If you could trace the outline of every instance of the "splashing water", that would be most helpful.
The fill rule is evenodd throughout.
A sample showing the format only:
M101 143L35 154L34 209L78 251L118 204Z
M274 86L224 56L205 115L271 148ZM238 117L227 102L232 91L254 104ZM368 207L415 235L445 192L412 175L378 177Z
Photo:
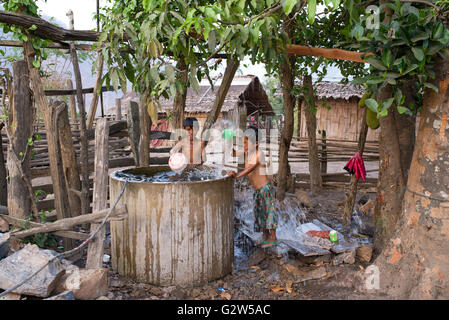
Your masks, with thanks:
M287 194L286 198L281 202L275 199L275 209L278 215L278 226L276 232L278 240L292 240L297 241L303 237L304 233L302 232L301 225L306 219L305 213L301 210L300 203L295 196ZM239 220L239 230L256 242L262 241L262 232L255 232L254 229L255 222L254 211L254 202L253 195L254 191L249 185L248 180L245 179L241 180L236 180L235 184L236 188L234 193L235 201L235 218Z

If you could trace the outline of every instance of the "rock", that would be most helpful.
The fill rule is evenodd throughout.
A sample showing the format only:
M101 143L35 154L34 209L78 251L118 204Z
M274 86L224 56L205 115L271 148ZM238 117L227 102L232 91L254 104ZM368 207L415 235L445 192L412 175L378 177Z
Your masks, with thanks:
M322 265L322 264L331 262L332 258L332 254L330 253L328 254L327 254L316 256L308 256L298 255L298 260L306 264Z
M364 245L356 249L356 258L362 262L370 263L372 257L373 247L372 245Z
M295 276L295 283L310 280L320 279L326 276L327 274L326 268L323 266L319 266L321 267L311 269L307 268L305 269L301 269L297 268L295 273L294 271Z
M0 288L5 289L10 288L20 282L39 269L58 254L55 251L39 249L37 245L28 244L22 249L0 261ZM63 262L55 260L47 266L28 281L14 291L15 293L42 297L47 297L52 293L61 277L65 272Z
M65 291L59 294L48 298L43 300L75 300L75 297L73 292L71 291Z
M266 257L266 254L264 250L262 249L256 249L247 260L246 262L249 266L253 266L257 265L263 261Z
M7 221L0 217L0 232L5 233L9 231L9 225Z
M364 205L360 206L360 210L364 213L364 215L372 217L373 216L374 216L375 203L374 201L370 199Z
M101 296L106 295L108 291L109 277L109 270L106 268L100 268L96 269L74 269L72 273L67 277L63 285L64 289L73 291L76 299L81 300L93 300Z
M108 297L104 296L100 296L100 297L95 300L110 300Z
M335 255L335 257L333 259L333 264L335 265L339 265L343 263L350 264L354 264L355 262L355 258L356 252L355 250L351 250Z
M307 193L299 189L296 189L295 193L296 197L301 204L305 207L309 208L313 207L313 203L311 199Z
M21 296L20 294L13 293L9 293L4 296L0 297L0 301L3 300L20 300Z
M10 249L10 238L9 233L4 234L0 233L0 260L6 257L7 256Z

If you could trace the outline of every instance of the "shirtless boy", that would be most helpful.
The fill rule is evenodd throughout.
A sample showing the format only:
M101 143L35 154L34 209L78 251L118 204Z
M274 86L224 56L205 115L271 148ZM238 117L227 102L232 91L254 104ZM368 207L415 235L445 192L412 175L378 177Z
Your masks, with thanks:
M233 171L229 171L228 174L237 178L247 175L251 183L255 190L254 196L255 206L254 212L255 216L255 232L263 231L264 242L260 247L265 248L277 245L276 231L278 218L274 206L274 188L272 183L266 173L266 167L265 158L263 152L258 148L259 144L258 139L258 128L250 126L245 133L244 140L244 159L245 169L237 174ZM248 134L249 130L254 130L255 134ZM239 155L234 151L233 156Z
M204 143L200 140L195 137L197 132L199 128L198 120L193 117L189 117L184 120L183 125L184 130L187 130L188 136L182 139L170 150L169 154L171 155L174 153L181 151L187 158L189 163L188 167L193 167L201 164L206 161L206 156L205 152Z

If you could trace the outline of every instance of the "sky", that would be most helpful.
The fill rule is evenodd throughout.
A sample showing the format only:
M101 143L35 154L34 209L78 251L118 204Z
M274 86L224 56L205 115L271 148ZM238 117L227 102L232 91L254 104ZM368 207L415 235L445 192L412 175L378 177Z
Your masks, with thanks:
M74 15L74 26L76 30L92 30L96 29L96 21L94 17L96 10L96 0L38 0L37 3L42 14L46 17L53 17L61 27L68 28L68 18L65 14L71 9ZM243 61L237 74L245 75L250 74L258 76L263 83L266 78L266 71L263 64L252 65L248 58ZM83 87L93 87L96 78L89 72L91 66L81 66L83 77ZM106 108L113 106L116 97L120 97L124 94L120 93L108 93L104 94L104 101ZM328 71L328 75L323 79L326 81L338 81L342 78L338 69L331 67ZM109 2L105 0L100 0L100 6L104 8ZM86 101L87 106L89 106L91 98L87 94ZM224 73L225 64L223 64L222 70L217 70L217 73ZM100 114L98 109L97 114Z

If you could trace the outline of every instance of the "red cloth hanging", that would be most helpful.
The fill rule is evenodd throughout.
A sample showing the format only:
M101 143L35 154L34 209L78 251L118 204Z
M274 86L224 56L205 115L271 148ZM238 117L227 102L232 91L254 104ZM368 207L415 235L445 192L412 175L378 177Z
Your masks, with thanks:
M361 177L363 181L366 181L366 172L364 164L363 159L359 152L356 152L350 159L347 163L344 168L347 171L351 174L355 174L356 175L356 179L357 181Z

